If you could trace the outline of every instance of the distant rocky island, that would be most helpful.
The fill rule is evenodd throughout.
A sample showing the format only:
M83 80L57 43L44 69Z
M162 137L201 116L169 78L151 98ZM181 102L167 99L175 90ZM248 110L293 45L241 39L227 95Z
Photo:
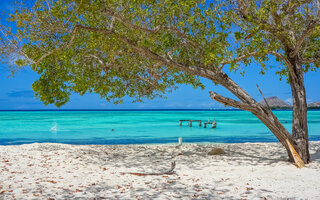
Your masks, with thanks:
M320 109L320 101L316 102L315 102L308 104L308 109Z
M270 97L266 98L266 100L271 109L282 109L280 110L284 109L286 110L287 109L292 109L292 106L284 101L275 96ZM264 100L259 102L262 106L266 107L267 106Z
M266 100L271 109L275 109L275 110L279 109L284 110L290 110L292 109L292 105L289 104L275 96L270 97L266 98ZM320 109L320 101L316 102L308 104L308 109ZM259 103L265 107L266 107L266 104L264 100L259 102Z

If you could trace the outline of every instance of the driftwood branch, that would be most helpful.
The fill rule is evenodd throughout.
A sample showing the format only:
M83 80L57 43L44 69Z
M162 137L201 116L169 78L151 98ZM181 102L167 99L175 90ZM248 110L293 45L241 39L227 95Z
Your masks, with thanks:
M168 170L164 172L154 173L147 173L131 172L124 172L120 173L123 175L124 174L129 174L139 176L155 175L171 175L175 173L174 170L176 165L174 160L171 164L171 168Z

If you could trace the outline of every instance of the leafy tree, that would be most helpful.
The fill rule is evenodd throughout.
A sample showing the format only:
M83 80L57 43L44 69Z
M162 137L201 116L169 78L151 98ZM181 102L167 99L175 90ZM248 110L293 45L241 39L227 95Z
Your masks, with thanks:
M1 26L0 51L5 61L8 56L16 58L14 71L26 66L31 66L41 77L32 84L37 97L46 104L53 104L60 106L68 102L71 91L82 95L88 92L94 92L109 101L119 104L124 96L129 96L140 102L145 98L153 99L173 90L180 84L189 84L196 88L204 88L198 77L204 77L224 87L239 99L236 100L222 96L214 92L210 92L210 97L223 104L251 112L265 124L287 150L290 160L294 161L291 144L305 163L309 162L306 97L303 76L305 72L316 69L320 63L319 39L320 31L319 20L320 16L319 1L244 0L211 2L203 0L158 0L37 0L32 7L24 4L16 4L16 12L8 17L9 21L15 23L16 31L7 26ZM269 108L259 104L223 71L227 69L244 72L242 67L254 61L261 65L260 73L264 73L267 68L268 60L274 56L279 63L278 74L286 78L292 89L293 103L293 117L292 136L283 126Z

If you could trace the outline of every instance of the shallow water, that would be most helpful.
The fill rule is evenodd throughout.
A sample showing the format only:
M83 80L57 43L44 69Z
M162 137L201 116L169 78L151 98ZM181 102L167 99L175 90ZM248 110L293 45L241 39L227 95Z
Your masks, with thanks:
M176 143L179 137L183 137L183 142L216 142L223 143L246 142L273 142L277 141L270 131L254 116L250 113L243 111L2 111L0 114L0 144L3 145L33 143L34 142L53 142L73 144L139 144L162 143ZM308 123L310 140L320 140L320 111L308 111ZM184 121L183 126L179 127L179 119L194 119L208 121L208 118L217 120L217 128L214 129L210 128L199 127L197 122L194 122L192 127L188 127L188 123ZM274 111L284 125L290 131L291 127L292 111Z

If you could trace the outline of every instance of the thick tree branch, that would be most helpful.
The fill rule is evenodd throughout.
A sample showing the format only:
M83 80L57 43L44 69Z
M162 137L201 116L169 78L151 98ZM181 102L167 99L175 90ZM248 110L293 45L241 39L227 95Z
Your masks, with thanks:
M254 110L254 109L253 105L248 104L234 100L233 99L222 96L216 93L211 91L210 93L209 91L210 96L212 99L221 103L226 106L230 106L243 110L250 111L250 112Z
M273 55L284 61L287 67L287 68L292 76L293 78L297 78L295 73L294 73L292 64L291 63L288 59L288 58L281 54L281 53L273 51L268 52L272 55Z
M153 60L162 63L163 65L167 65L174 68L193 74L203 77L211 79L216 75L213 71L203 68L184 64L174 61L172 58L168 57L169 58L156 54L158 53L153 52L147 48L145 47L140 46L133 41L129 39L122 36L121 37L120 35L119 40L127 44L128 45L138 53L152 59Z
M291 63L290 62L285 56L278 52L274 51L269 51L268 53L274 56L279 58L280 60L284 61L287 66L291 66Z
M221 70L224 65L233 62L240 62L252 56L259 55L259 52L252 52L245 55L243 55L228 61L222 61L219 67L219 72L217 75L219 84L223 86L231 92L236 96L243 102L248 103L246 104L251 104L255 103L254 98L253 100L249 94L248 94L232 80L223 72ZM280 53L278 52L273 51L269 51L268 53L277 57L282 60L286 63L287 67L292 74L292 77L296 77L294 72L293 71L292 65L288 59Z

